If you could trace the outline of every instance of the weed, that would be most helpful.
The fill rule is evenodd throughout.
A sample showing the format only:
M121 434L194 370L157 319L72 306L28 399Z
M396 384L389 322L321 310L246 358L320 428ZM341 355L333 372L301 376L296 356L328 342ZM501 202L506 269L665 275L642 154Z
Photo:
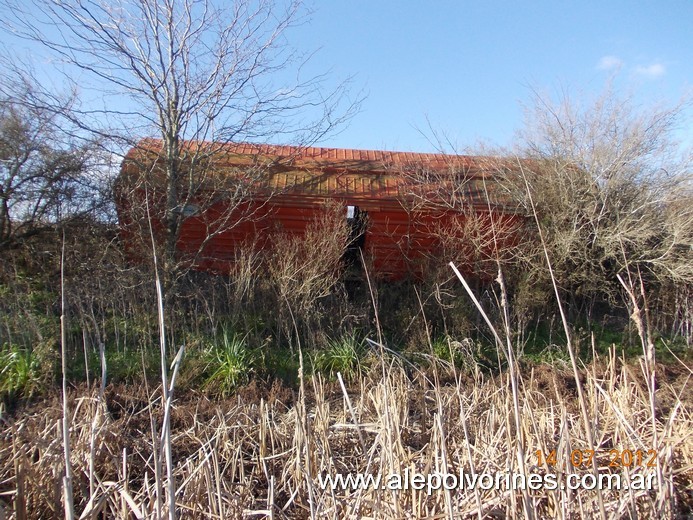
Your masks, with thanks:
M447 335L434 339L431 344L434 356L438 359L454 365L459 368L472 370L478 365L482 365L486 357L482 355L479 347L475 345L474 341L469 338L465 338L460 341L455 340Z
M326 348L318 352L314 358L314 367L316 371L335 377L339 371L345 379L349 380L361 375L365 366L365 360L366 350L363 340L358 340L355 334L348 334L336 339L332 339L328 340Z
M266 342L265 347L262 353L262 362L263 368L269 379L278 379L290 386L294 386L298 384L299 361L297 352L287 348L277 347L273 342Z
M247 346L247 338L236 334L231 335L227 329L221 335L222 343L213 348L210 354L210 365L213 369L212 373L207 379L204 386L207 390L225 397L231 394L240 386L248 382L257 359L257 353Z
M30 397L36 394L41 390L43 383L41 376L40 362L37 356L30 349L22 348L12 345L4 346L0 352L0 394L4 398L14 399L19 396L24 397Z
M525 353L524 358L526 360L538 364L543 364L567 366L570 361L570 358L564 347L554 344L548 344L545 348L538 352L533 352Z

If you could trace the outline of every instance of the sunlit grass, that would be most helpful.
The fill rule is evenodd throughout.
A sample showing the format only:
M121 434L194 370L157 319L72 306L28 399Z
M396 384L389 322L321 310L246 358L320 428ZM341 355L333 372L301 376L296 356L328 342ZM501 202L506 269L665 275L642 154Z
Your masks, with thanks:
M512 402L507 377L478 374L478 384L470 386L465 378L437 386L428 378L411 378L398 359L385 358L352 380L348 388L350 407L341 393L329 393L317 377L299 403L291 405L260 394L249 400L210 401L202 397L180 398L173 408L173 444L179 514L186 518L234 518L247 517L310 518L311 499L315 518L435 518L522 517L521 493L492 489L481 492L479 503L473 490L438 491L431 494L413 491L391 492L372 489L334 492L320 488L318 475L357 473L381 474L443 471L517 473L517 433L510 421ZM151 515L157 489L148 481L154 473L152 437L148 434L150 397L133 387L132 393L109 397L107 414L96 396L74 395L71 429L73 467L76 475L76 510L86 518L128 518ZM590 473L590 467L573 467L570 452L585 448L585 434L570 384L571 374L544 363L520 375L520 400L526 471L541 474ZM609 517L665 518L691 510L690 485L693 480L693 448L690 401L680 399L689 392L685 366L678 366L680 376L662 384L657 453L664 469L665 486L673 491L664 503L660 491L644 492L601 491ZM624 365L616 354L581 372L593 420L598 423L598 471L630 476L653 471L643 465L609 468L609 450L650 449L653 441L646 387L633 364ZM58 489L61 476L60 445L55 442L55 424L61 410L55 401L40 404L41 413L25 413L9 424L0 446L0 473L4 490L13 490L14 504L23 504L28 518L61 517L60 502L49 490ZM574 491L537 489L529 497L536 518L582 518L598 516L597 491L582 489ZM246 345L230 336L228 346L237 369L242 369ZM553 467L537 463L537 451L558 453ZM89 495L89 461L94 460L94 491ZM218 385L239 381L239 372L227 380L216 379ZM88 441L93 431L97 442Z
M24 397L30 397L39 392L44 386L41 376L41 363L37 356L31 349L19 347L15 345L7 345L0 349L0 397L8 399L14 399L19 396Z
M211 348L209 355L209 363L211 374L204 383L204 388L215 394L226 397L240 386L248 382L254 369L254 365L258 356L256 351L250 348L247 342L247 338L224 330L218 344Z

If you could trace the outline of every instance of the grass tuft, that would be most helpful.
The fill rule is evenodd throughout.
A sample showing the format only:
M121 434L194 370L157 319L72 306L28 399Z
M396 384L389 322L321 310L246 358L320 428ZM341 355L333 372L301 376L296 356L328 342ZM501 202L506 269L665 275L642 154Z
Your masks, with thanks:
M364 340L359 340L356 335L352 334L347 334L335 339L329 339L325 348L316 353L313 360L314 370L334 378L340 373L345 380L351 380L361 375L366 367L366 356L368 352L365 346Z
M41 376L41 364L39 358L32 350L14 345L6 345L0 351L0 394L3 399L13 400L19 397L28 398L42 391L44 381Z
M258 357L257 353L247 345L247 337L241 336L235 333L231 334L228 330L224 330L221 336L221 343L211 349L209 362L211 374L207 379L204 385L205 389L213 394L228 397L239 387L248 383Z

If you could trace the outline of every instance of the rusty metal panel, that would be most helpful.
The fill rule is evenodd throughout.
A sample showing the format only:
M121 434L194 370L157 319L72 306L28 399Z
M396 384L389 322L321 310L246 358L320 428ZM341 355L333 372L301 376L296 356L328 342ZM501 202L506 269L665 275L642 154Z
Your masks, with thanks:
M258 192L254 201L262 200L265 206L252 220L233 226L213 237L205 251L205 265L219 266L233 258L234 250L242 243L255 239L261 243L275 230L280 228L293 233L302 233L317 216L325 203L334 202L357 206L368 214L366 237L366 250L375 269L393 276L404 275L411 264L426 255L432 254L437 246L434 230L445 216L434 208L416 214L405 211L405 201L415 188L430 190L444 196L456 185L466 204L478 210L488 209L488 204L500 207L507 201L491 180L491 174L503 165L497 158L491 158L363 150L261 145L243 143L235 144L202 143L184 143L184 151L207 150L216 175L233 177L258 166L267 170L265 192ZM121 169L121 178L136 177L146 171L155 172L161 160L161 141L145 140L128 153ZM193 251L204 241L209 231L208 224L224 212L224 207L216 207L186 220L182 227L179 244L182 250ZM412 173L422 170L436 172L430 177L432 185L411 185ZM464 172L463 185L451 184L461 182L454 172ZM119 214L127 210L120 207ZM239 218L245 208L240 208Z

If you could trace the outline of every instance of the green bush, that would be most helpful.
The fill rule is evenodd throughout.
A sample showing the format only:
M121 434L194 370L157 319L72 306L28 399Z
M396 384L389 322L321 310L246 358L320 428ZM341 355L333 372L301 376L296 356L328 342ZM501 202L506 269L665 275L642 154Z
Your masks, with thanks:
M297 351L284 347L280 347L272 343L266 343L263 349L262 356L263 371L265 376L269 379L279 379L285 384L291 386L296 386L300 380L298 378L300 363L299 357Z
M478 368L485 370L492 369L497 366L497 361L494 356L488 354L495 354L495 351L491 352L482 342L476 342L469 338L464 338L460 340L456 340L446 334L433 340L431 344L433 355L436 359L455 366L456 368L472 372Z

